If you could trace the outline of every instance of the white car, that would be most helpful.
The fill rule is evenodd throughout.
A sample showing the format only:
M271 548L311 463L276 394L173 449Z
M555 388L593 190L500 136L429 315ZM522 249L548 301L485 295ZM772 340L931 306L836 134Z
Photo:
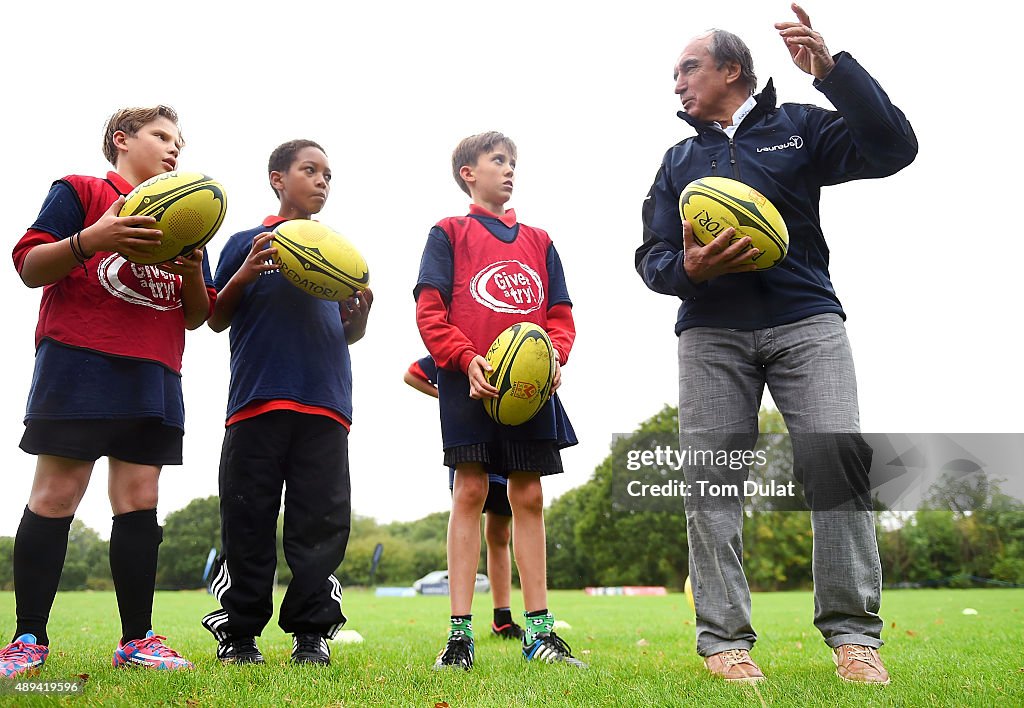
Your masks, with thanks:
M447 570L437 570L429 573L413 583L413 587L416 592L425 595L449 595L449 583ZM489 581L486 575L478 573L476 576L475 586L474 590L478 593L484 593L489 592L490 586Z

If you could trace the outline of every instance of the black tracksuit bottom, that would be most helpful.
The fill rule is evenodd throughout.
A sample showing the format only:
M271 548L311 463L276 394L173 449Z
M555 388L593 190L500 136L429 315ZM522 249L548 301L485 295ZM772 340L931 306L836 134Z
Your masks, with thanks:
M344 558L350 532L351 514L348 433L344 426L325 416L286 411L268 412L234 424L227 429L222 450L219 481L222 534L222 552L210 587L223 608L205 616L202 624L221 641L231 638L259 636L273 615L273 585L277 564L276 541L277 521L284 489L283 553L293 576L282 602L278 625L287 633L318 633L331 639L346 621L341 608L342 588L334 573Z

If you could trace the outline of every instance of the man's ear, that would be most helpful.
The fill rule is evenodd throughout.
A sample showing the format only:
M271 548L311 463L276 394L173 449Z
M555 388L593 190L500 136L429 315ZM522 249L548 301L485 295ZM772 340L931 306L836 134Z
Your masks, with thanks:
M725 66L726 74L725 79L727 84L731 84L739 80L742 75L742 66L737 62L727 62Z

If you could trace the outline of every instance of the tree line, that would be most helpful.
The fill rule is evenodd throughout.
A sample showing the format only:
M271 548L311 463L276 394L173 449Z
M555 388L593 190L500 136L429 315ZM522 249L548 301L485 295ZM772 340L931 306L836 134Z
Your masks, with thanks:
M665 407L628 436L621 436L587 482L554 499L546 511L549 586L556 589L625 585L661 585L680 590L688 573L686 526L681 500L665 498L651 508L630 508L621 501L621 462L629 450L650 449L660 441L674 440L678 426L675 408ZM1024 585L1024 504L1002 493L996 483L982 478L969 484L952 479L932 492L914 513L876 513L879 546L885 583L890 586L971 585L979 582ZM447 512L437 512L415 521L380 524L371 518L354 516L346 558L336 573L344 585L369 585L375 546L383 544L383 554L372 580L375 585L408 585L428 572L446 567ZM747 508L743 536L745 566L749 583L755 591L811 588L811 520L800 499L754 497ZM166 517L156 582L159 589L203 588L203 573L210 549L220 549L218 498L197 499ZM111 590L107 542L77 519L72 525L60 590ZM758 470L764 479L787 483L793 475L784 423L776 410L761 410L761 448L769 463ZM0 589L13 589L12 567L13 537L0 537ZM278 583L285 584L292 578L281 549L281 519L278 536ZM485 569L484 548L479 567Z

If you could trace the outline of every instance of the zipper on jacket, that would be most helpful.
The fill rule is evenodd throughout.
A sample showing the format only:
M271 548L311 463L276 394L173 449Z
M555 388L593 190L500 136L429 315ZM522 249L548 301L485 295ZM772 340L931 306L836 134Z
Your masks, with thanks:
M736 158L736 154L734 141L730 136L729 141L730 164L732 168L733 175L736 180L741 181L739 166Z
M711 176L717 176L717 161L718 160L714 159L711 162Z

